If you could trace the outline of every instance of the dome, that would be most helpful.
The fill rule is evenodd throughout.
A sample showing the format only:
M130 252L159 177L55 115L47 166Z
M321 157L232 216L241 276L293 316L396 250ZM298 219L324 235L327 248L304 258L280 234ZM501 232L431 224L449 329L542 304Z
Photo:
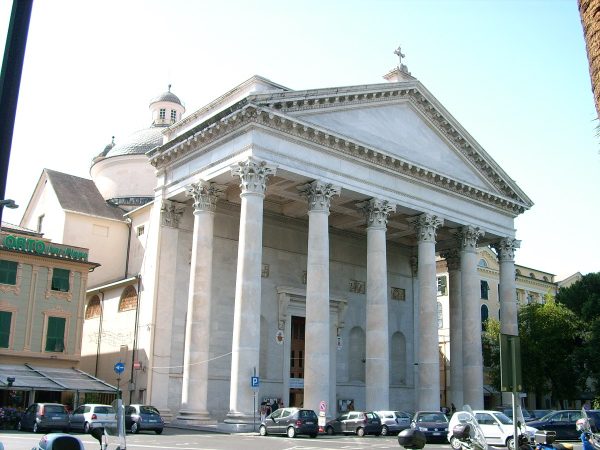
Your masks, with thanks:
M154 148L163 144L163 137L162 132L165 127L154 126L147 129L140 130L129 136L121 142L116 144L104 155L106 158L123 155L135 155L144 154Z
M174 94L170 91L170 84L169 86L169 91L165 92L151 100L150 104L154 104L153 103L165 101L175 103L179 105L183 105L182 104L179 98Z

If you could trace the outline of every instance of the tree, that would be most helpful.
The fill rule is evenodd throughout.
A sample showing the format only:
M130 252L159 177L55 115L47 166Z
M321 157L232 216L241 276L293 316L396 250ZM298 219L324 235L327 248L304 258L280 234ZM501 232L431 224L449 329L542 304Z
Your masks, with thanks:
M582 277L582 279L570 286L560 289L556 297L557 302L566 306L578 316L580 329L579 338L579 347L574 353L575 363L579 370L582 389L591 389L593 397L599 395L600 361L597 356L597 350L600 346L600 273L591 273ZM588 380L593 380L587 384Z
M574 355L580 330L579 322L575 314L563 305L555 303L551 298L544 304L531 304L522 306L519 311L519 332L521 347L521 361L524 390L528 392L535 392L537 398L550 393L554 401L576 398L579 386L573 381L578 379L579 372L573 364L575 360ZM500 389L500 363L499 346L500 324L497 320L488 320L483 338L484 360L489 371L490 380L496 388Z

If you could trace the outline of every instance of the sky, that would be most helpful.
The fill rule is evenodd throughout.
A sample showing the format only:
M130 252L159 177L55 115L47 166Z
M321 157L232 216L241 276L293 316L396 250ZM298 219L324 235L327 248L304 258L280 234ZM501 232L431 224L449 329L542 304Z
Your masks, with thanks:
M600 272L600 211L600 145L582 28L576 0L444 0L217 0L34 0L20 92L5 196L19 203L20 209L4 209L3 221L18 224L44 167L88 178L91 161L114 137L116 142L150 125L149 101L169 87L184 102L187 115L256 74L292 89L309 89L385 82L381 77L399 63L393 52L400 44L409 70L428 89L534 202L534 206L515 220L516 237L522 241L515 263L557 275L557 281L577 272ZM13 1L0 0L0 36L6 36Z

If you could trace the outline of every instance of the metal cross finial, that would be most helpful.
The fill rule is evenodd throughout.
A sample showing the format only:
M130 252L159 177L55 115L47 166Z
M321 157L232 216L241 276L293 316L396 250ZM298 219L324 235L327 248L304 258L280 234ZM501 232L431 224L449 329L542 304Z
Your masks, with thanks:
M406 57L405 56L401 51L401 46L399 46L394 52L399 58L399 67L403 66L402 65L402 58Z

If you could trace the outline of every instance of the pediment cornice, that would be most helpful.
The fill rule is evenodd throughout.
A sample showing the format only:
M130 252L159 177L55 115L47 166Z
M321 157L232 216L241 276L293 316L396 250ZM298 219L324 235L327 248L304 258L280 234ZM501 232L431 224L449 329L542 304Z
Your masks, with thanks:
M523 199L495 173L493 169L455 129L447 126L445 133L461 144L460 150L466 158L481 169L501 193L497 194L472 185L444 174L392 155L304 121L300 118L288 115L284 107L272 103L265 107L254 104L246 104L236 111L226 116L206 121L179 137L147 153L151 164L159 170L187 156L199 148L207 145L246 126L256 125L269 128L302 141L308 141L353 157L367 163L383 167L405 177L437 187L502 210L514 216L523 212L532 205L527 198ZM419 109L436 117L425 98L415 89L404 89L390 90L383 98L395 99L403 98L412 103ZM376 98L381 99L383 94L377 96L374 92L370 97L360 94L346 101L369 101ZM286 106L286 108L299 108L304 106L299 104ZM445 130L443 121L440 121L441 130Z

